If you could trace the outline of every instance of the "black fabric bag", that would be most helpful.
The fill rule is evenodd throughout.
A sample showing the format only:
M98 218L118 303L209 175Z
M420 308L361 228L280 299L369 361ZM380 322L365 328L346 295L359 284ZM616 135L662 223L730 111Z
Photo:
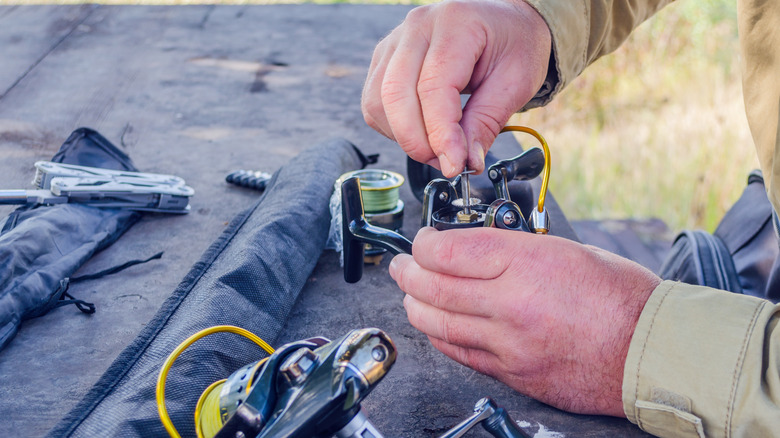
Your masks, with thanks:
M113 243L141 217L140 213L117 209L104 209L75 204L60 204L51 206L23 206L10 213L0 229L0 350L11 341L23 320L44 315L52 309L65 304L75 304L86 313L94 312L94 306L66 295L70 276L95 253ZM118 170L137 171L129 157L96 131L86 128L80 128L72 133L51 161L57 162Z
M778 219L766 195L763 179L759 171L755 171L748 177L748 184L741 197L727 213L713 234L702 231L685 231L678 236L660 272L662 278L696 284L768 299L774 302L780 301L780 239L777 224Z
M321 254L327 239L330 222L329 200L336 179L345 172L362 168L367 160L346 140L336 139L322 144L301 154L277 172L256 204L237 216L194 266L133 343L124 350L80 403L50 432L50 436L73 436L84 437L107 436L143 437L166 435L158 415L155 399L156 380L165 359L181 342L199 330L216 325L234 325L242 327L273 343L281 331L298 296ZM177 359L169 375L166 387L166 407L181 436L194 436L193 409L202 391L211 383L264 356L258 347L233 334L219 333L196 341Z

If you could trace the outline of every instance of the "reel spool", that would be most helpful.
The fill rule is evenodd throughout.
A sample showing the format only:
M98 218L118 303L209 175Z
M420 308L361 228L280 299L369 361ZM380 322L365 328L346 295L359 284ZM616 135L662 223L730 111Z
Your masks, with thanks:
M360 180L360 190L363 202L365 219L369 224L391 230L399 233L403 225L404 203L399 197L399 190L405 181L404 177L398 173L390 171L377 169L364 169L345 173L340 177L337 184L339 185L349 178L356 177ZM367 243L365 245L364 263L379 264L386 249Z
M226 379L216 381L205 389L199 398L195 410L195 425L198 438L213 438L236 411L239 406L244 402L256 382L257 378L263 370L268 357L245 366L237 370Z

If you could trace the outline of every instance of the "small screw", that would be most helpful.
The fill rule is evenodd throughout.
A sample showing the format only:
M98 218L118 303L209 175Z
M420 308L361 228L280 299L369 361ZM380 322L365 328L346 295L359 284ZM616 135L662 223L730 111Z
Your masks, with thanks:
M507 211L503 216L503 223L508 226L512 227L516 224L517 220L517 218L514 212L512 211Z
M387 355L387 351L385 347L380 345L376 345L372 350L372 357L375 361L380 362L384 361L386 359Z
M235 438L246 438L246 435L241 431L237 431L235 435Z
M498 174L496 170L490 170L489 173L489 177L491 180L496 179L498 178Z
M443 192L439 194L439 200L442 202L447 202L448 198L448 194L445 192Z

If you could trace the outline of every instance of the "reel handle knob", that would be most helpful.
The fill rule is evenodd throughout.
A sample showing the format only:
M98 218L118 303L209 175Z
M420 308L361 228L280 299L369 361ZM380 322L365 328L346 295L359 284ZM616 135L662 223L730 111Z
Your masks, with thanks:
M501 160L490 166L488 170L488 176L493 184L497 199L503 199L510 200L508 186L508 182L514 180L529 180L535 178L544 170L545 162L544 152L539 148L532 148L513 158L509 159Z
M512 419L504 408L498 407L493 414L482 422L483 428L496 438L529 438L529 435L522 431Z

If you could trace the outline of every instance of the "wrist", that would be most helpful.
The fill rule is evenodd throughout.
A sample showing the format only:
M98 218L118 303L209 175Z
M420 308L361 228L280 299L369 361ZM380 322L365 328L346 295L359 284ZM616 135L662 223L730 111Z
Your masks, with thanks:
M519 51L518 55L524 60L526 75L520 78L519 85L527 88L524 94L535 100L541 95L550 94L552 88L552 84L557 78L554 61L551 30L542 14L532 3L525 0L506 0L507 4L512 6L520 18L516 24L517 31L515 35L516 40L515 48ZM551 79L550 72L553 72Z

